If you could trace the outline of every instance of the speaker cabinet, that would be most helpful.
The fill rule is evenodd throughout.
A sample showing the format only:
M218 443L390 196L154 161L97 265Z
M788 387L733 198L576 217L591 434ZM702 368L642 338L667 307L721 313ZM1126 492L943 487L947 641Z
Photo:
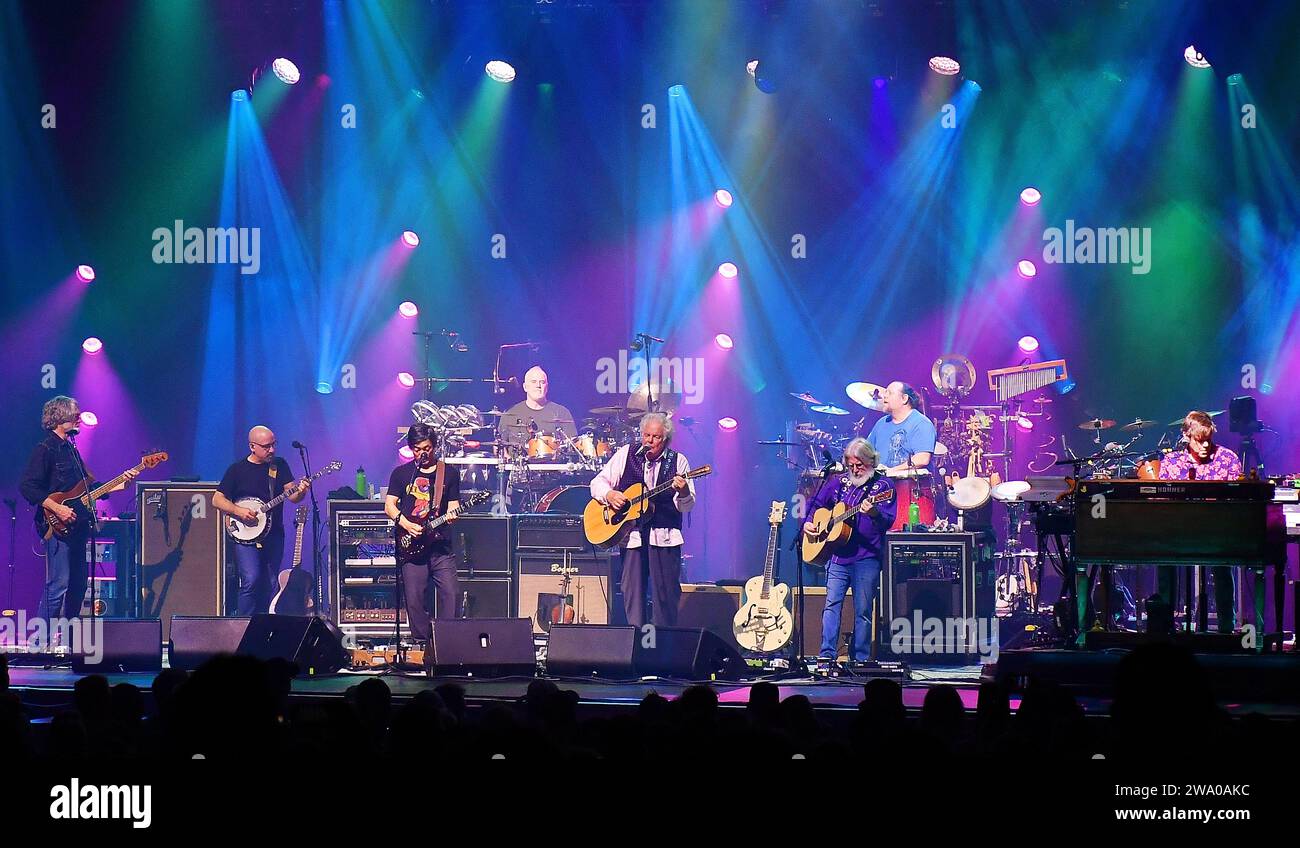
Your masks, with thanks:
M624 680L636 677L633 662L636 642L639 636L635 627L573 625L558 625L551 628L547 649L546 668L548 675L563 677L580 677L597 676Z
M536 653L534 648L531 621L526 618L485 618L481 619L435 619L432 623L430 646L425 655L426 670L429 676L449 675L498 676L533 676L536 666Z
M82 631L80 639L73 639L73 647L82 649L72 653L72 668L76 674L105 674L125 672L160 672L162 667L162 625L158 619L138 620L80 618L76 620ZM98 639L99 634L88 638L86 631L102 623L102 639ZM84 653L85 647L98 647L92 654ZM88 639L97 639L96 645Z
M162 641L170 640L171 618L176 615L219 616L224 613L226 592L225 535L219 513L211 503L218 483L137 483L140 617L161 619L163 628Z
M469 578L459 575L457 609L460 617L469 619L508 618L514 610L512 591L514 582L508 577L483 577Z
M250 619L236 652L265 660L278 658L292 661L298 666L300 675L315 676L335 673L346 664L348 658L342 644L342 635L336 626L327 619L315 616L293 616L258 614Z
M462 579L480 576L510 576L513 567L512 546L512 516L500 516L471 514L463 516L448 527L457 563L458 573Z
M719 586L711 584L683 584L679 603L678 626L706 628L724 642L739 651L731 630L733 618L738 610L743 590L741 586ZM826 592L825 587L805 587L805 611L806 625L802 627L803 656L815 656L819 654L821 641ZM836 641L837 656L847 660L846 646L851 638L854 621L854 598L850 589L843 603ZM799 597L798 590L791 586L790 610L796 625L800 624Z
M534 634L551 630L552 613L559 606L566 573L570 576L566 594L568 606L574 609L573 623L603 625L610 623L611 583L611 555L606 552L588 553L519 551L516 556L518 567L517 616L531 618Z
M214 656L221 654L233 654L238 652L242 639L251 619L246 617L182 616L174 616L171 620L169 648L169 667L192 671Z

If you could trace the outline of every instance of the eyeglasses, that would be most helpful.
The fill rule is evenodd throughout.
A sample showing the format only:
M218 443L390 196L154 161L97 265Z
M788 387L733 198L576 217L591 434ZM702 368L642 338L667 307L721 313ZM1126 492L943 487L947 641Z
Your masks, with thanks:
M274 449L277 445L279 441L274 441L267 444L263 444L250 442L250 445L267 450Z
M868 466L860 461L850 460L847 464L847 468L860 468L865 470Z

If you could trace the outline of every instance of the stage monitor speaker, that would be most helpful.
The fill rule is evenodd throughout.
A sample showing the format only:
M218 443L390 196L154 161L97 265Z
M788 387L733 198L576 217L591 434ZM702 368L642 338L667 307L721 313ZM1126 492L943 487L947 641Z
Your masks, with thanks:
M429 648L425 653L426 672L432 677L442 675L503 676L533 676L536 668L536 652L534 647L531 621L526 618L485 618L481 619L437 619L433 621Z
M460 578L483 576L502 576L511 574L513 566L512 516L496 516L489 514L471 514L461 516L449 529Z
M611 555L607 552L588 553L519 551L517 555L518 583L516 615L532 619L534 634L551 630L552 615L559 603L566 568L570 576L567 593L567 602L574 612L574 624L606 625L610 623L610 577Z
M639 676L653 676L693 680L738 679L747 668L738 651L711 631L702 628L656 627L639 635L635 642L634 668Z
M211 502L217 483L150 482L137 484L138 544L140 579L140 617L160 619L163 623L162 641L170 640L171 619L176 615L219 616L225 612L225 535L219 513Z
M234 654L238 652L242 639L251 619L247 617L178 616L171 619L169 661L170 667L190 671L194 670L211 658L220 654Z
M636 641L640 637L635 627L575 625L556 625L551 628L547 646L546 669L548 675L563 677L583 677L596 676L627 680L637 677L633 664Z
M298 666L300 675L317 676L335 673L345 665L349 659L342 645L342 634L332 622L320 616L295 616L259 614L252 617L239 643L237 653L266 660L279 658L292 661Z
M72 668L76 674L106 674L124 672L160 672L162 667L162 623L157 619L141 620L80 618L75 620L82 632L80 639L73 637L73 647L83 649L72 653ZM97 634L92 637L98 644L89 643L86 631L97 623L102 623L102 638ZM89 646L97 649L91 654L84 653L84 648Z

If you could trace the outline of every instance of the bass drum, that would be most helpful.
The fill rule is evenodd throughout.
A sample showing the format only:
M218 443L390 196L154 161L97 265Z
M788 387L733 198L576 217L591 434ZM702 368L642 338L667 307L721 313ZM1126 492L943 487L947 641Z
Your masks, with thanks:
M1137 478L1144 480L1155 480L1159 479L1161 464L1161 459L1151 459L1140 462L1137 466Z
M552 489L544 494L537 503L536 512L543 513L581 515L591 500L589 485L567 485Z

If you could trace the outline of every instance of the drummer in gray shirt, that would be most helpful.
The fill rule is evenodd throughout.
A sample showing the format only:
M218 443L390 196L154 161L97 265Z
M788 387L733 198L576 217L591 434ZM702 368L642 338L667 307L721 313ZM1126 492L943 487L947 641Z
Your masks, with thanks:
M527 398L508 410L500 417L499 436L501 440L513 445L524 446L532 436L531 429L543 435L551 435L560 428L570 440L576 433L575 423L571 412L565 407L548 399L549 380L546 372L539 366L534 366L527 371L524 377L524 388Z

